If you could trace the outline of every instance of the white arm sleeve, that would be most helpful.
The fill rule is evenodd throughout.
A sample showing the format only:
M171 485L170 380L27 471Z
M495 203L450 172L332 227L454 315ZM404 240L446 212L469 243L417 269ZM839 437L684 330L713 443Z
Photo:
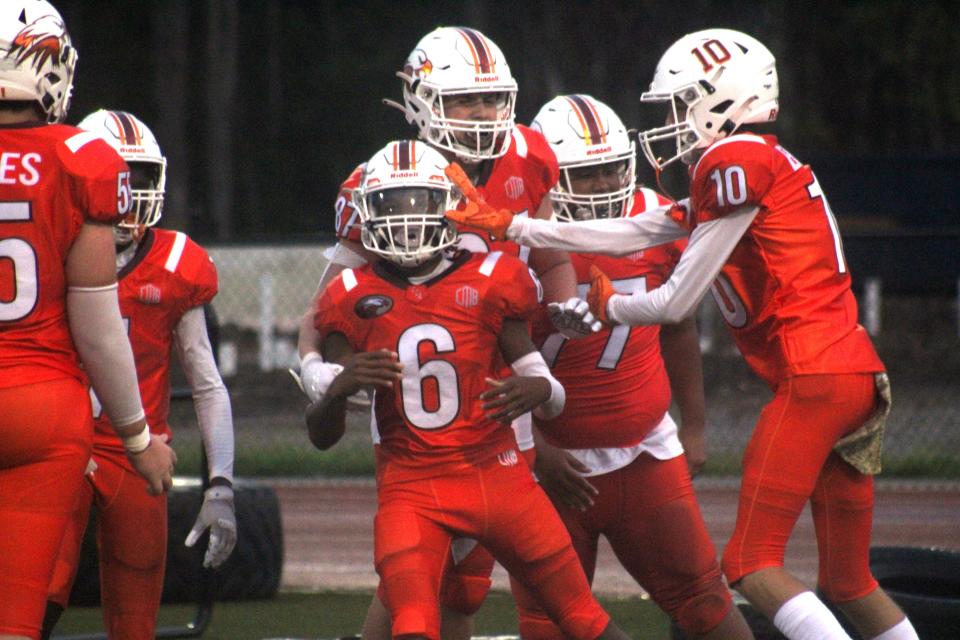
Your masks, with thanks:
M118 427L130 425L144 417L133 354L120 312L117 294L117 283L101 287L68 287L66 299L67 316L71 334L78 353L95 392L112 424Z
M510 366L513 372L519 376L543 377L548 381L551 387L551 396L532 411L535 415L544 419L552 419L561 413L565 404L565 390L561 383L553 377L548 366L539 351L533 351L515 360Z
M664 206L633 217L571 222L552 220L531 219L527 217L515 216L507 230L507 238L525 246L536 248L550 248L582 253L596 253L617 256L630 254L645 248L669 242L686 236L687 232L666 215L669 207Z
M652 324L673 324L681 321L692 313L753 221L759 209L751 206L739 209L724 217L698 225L690 236L690 240L669 280L659 287L647 293L637 292L631 295L615 295L610 298L607 311L610 318L616 322L627 325Z
M234 432L230 399L217 368L208 336L202 307L194 307L184 314L174 331L174 341L182 367L192 391L194 405L208 462L209 477L222 477L233 482Z

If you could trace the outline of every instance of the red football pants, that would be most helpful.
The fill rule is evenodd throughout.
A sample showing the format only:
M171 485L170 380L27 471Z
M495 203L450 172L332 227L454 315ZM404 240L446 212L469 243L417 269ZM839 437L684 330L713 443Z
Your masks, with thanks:
M450 555L451 539L464 536L475 538L542 603L547 612L571 638L592 640L602 634L610 619L594 599L566 531L548 498L535 483L525 462L503 453L462 472L419 480L384 484L379 487L379 507L375 522L375 563L383 586L384 602L391 614L393 636L416 635L439 640L439 596L441 583Z
M93 429L89 397L83 384L72 377L34 384L0 389L0 520L3 524L0 528L0 634L39 637L46 601L47 587L68 518L77 501L85 468L91 451Z
M723 570L731 585L746 575L766 567L782 567L786 544L804 505L810 499L819 551L819 586L829 599L839 602L855 599L871 593L877 586L869 567L869 554L873 509L873 478L860 473L831 451L838 440L861 426L874 410L876 395L873 374L844 374L840 375L807 375L788 378L779 385L772 401L764 407L743 458L743 475L735 530L723 554Z
M96 504L98 513L97 538L100 562L101 598L103 619L109 638L119 640L153 640L155 633L156 621L162 593L167 547L167 495L152 496L147 493L145 482L133 469L122 451L97 448L92 455L99 468L83 484L80 501L73 513L61 546L49 592L49 599L65 607L76 575L83 538L92 504Z
M702 635L713 629L724 619L732 605L730 594L723 582L715 549L700 513L684 457L679 456L669 460L659 460L647 454L643 454L629 465L613 472L588 478L599 491L593 507L583 512L555 503L556 508L567 527L575 549L591 584L595 570L599 537L604 534L624 568L651 596L656 603L687 633ZM562 631L550 621L528 591L512 580L511 585L519 609L521 637L547 640L564 638Z
M475 614L482 605L492 583L491 576L495 562L491 553L471 538L454 538L451 547L451 557L443 577L440 594L440 602L443 607L468 616ZM534 465L536 450L532 447L519 452L531 469ZM381 582L378 586L376 596L382 603L386 600ZM375 446L376 460L380 460L379 447Z

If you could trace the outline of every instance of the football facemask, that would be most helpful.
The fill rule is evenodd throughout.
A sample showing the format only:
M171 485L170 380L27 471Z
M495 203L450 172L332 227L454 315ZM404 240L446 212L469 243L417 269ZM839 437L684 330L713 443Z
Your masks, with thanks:
M366 165L363 180L354 194L353 202L357 205L362 225L361 242L366 249L402 267L414 267L424 263L457 242L457 234L453 225L443 214L456 206L450 183L444 173L447 163L443 156L425 144L405 140L391 143L374 155Z
M554 98L539 111L531 126L544 135L557 157L561 175L557 183L551 190L550 195L557 218L568 221L620 217L628 213L635 187L636 150L633 139L615 112L605 104L587 95L566 95Z

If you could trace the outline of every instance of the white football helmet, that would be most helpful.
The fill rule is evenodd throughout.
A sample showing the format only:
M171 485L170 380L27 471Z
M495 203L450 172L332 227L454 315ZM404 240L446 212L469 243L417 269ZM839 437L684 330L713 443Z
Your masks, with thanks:
M115 238L118 244L126 244L139 238L147 227L154 226L161 218L164 201L166 177L166 159L153 133L141 120L127 112L101 109L88 115L78 124L79 128L98 134L115 149L130 167L133 204L129 213L115 228Z
M636 148L632 137L616 113L607 105L587 95L573 95L557 96L543 106L530 126L544 135L556 155L561 173L560 178L550 193L556 215L561 219L569 221L589 219L621 217L627 213L635 189L636 169ZM600 193L577 193L573 185L571 173L584 168L605 165L619 177L617 188Z
M457 233L454 224L445 217L445 211L456 208L459 199L454 196L453 185L443 171L448 163L440 153L423 142L412 140L393 141L378 152L366 163L360 185L353 193L353 203L357 208L362 225L361 242L366 249L402 267L418 266L457 242Z
M0 5L0 100L37 102L50 123L64 120L69 108L77 56L62 18L56 9L44 0L4 0Z
M409 123L418 127L420 138L439 148L452 152L462 161L473 163L502 156L507 152L514 124L517 84L499 47L477 30L464 27L441 27L423 37L406 60L403 70L396 73L403 81L403 105L385 99L386 104L402 109ZM489 121L454 119L445 114L444 99L454 95L478 93L494 94L496 102L497 117Z
M641 132L639 137L644 153L653 168L660 169L680 158L689 163L694 160L693 150L705 148L716 141L732 134L743 124L774 121L778 112L778 81L774 56L765 46L751 36L730 29L709 29L686 35L669 47L659 61L650 89L641 96L641 102L665 102L670 103L672 118L666 125ZM675 145L675 155L659 155L653 148L654 144L673 141Z

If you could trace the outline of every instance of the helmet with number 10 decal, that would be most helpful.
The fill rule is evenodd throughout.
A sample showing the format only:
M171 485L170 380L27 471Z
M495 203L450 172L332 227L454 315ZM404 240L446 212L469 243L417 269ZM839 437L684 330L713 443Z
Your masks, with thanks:
M686 35L669 47L660 60L648 91L641 95L641 102L666 102L671 106L666 125L641 132L638 139L650 165L659 170L679 159L691 164L695 159L694 150L706 148L717 141L734 133L742 124L768 122L776 119L778 111L778 81L774 56L764 45L749 35L731 29L709 29ZM669 143L663 155L656 151L664 143Z

